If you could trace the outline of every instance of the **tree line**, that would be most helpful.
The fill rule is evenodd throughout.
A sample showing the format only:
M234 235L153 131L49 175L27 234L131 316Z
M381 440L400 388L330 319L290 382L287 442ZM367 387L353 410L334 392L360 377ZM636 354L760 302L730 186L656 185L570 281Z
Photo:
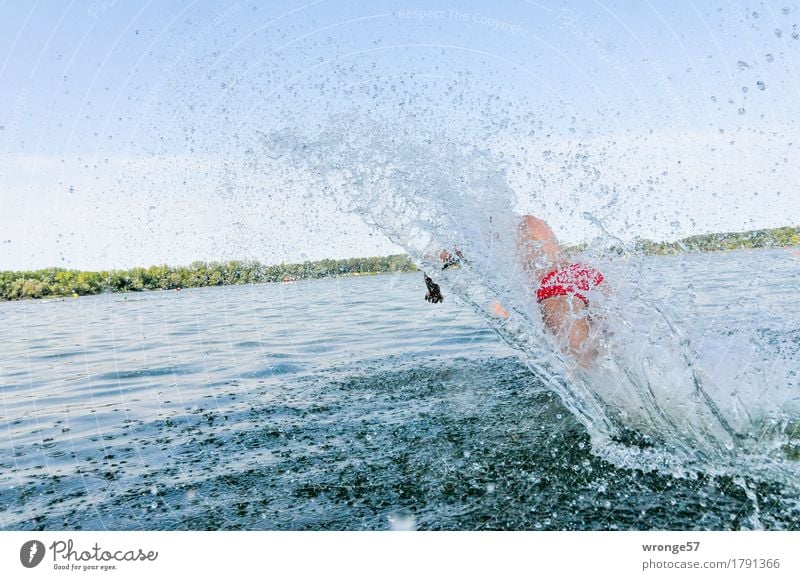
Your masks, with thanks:
M333 259L267 266L255 261L195 262L185 267L155 266L125 270L110 270L93 272L56 268L22 272L0 271L0 300L91 295L107 292L137 292L147 290L167 290L198 287L276 282L327 277L417 271L417 268L407 255L400 254L380 257ZM800 227L783 227L734 233L719 233L693 236L674 242L655 242L644 239L637 239L632 246L633 252L650 255L674 254L689 251L716 251L749 248L800 246ZM611 253L626 253L630 248L609 247ZM584 246L575 246L572 250L581 251Z
M743 232L715 233L691 236L675 242L655 242L644 239L637 240L634 244L635 251L649 255L656 255L675 254L683 252L701 252L729 250L796 246L800 245L800 227L783 227L779 228L755 230Z
M57 268L20 272L0 271L0 300L91 295L107 292L136 292L148 290L167 290L198 287L276 282L327 277L415 271L416 267L407 255L391 255L390 256L346 259L329 259L293 264L284 264L267 266L255 261L195 262L186 267L154 266L147 268L138 267L128 270L111 270L92 272Z

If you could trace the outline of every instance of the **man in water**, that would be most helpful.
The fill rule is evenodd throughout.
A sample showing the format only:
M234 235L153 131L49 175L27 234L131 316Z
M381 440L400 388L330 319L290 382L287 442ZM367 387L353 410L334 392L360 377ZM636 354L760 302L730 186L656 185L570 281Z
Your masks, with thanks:
M517 245L519 257L527 279L531 294L535 294L545 326L569 352L576 356L582 365L589 364L597 356L591 340L592 320L589 310L589 300L587 295L603 282L604 276L597 270L579 262L572 262L561 248L553 231L543 220L526 214L520 220L517 233ZM437 303L444 301L440 288L429 276L425 275L425 280L428 291L424 297L430 302ZM464 257L457 248L453 256L445 249L439 254L444 269L460 261ZM510 315L498 302L493 307L493 314L505 318ZM607 291L607 285L600 290Z

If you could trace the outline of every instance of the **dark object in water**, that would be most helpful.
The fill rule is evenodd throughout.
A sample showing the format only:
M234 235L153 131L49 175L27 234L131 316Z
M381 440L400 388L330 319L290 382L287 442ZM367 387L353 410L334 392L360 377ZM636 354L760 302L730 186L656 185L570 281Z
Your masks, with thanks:
M439 285L434 282L427 274L424 274L425 283L427 288L427 293L425 294L425 298L428 302L435 303L439 303L443 301L443 297Z
M425 296L426 300L432 303L439 303L443 301L443 297L439 285L433 282L430 277L423 273L428 291ZM439 258L443 261L442 270L460 263L464 256L458 248L455 249L455 254L450 254L447 250L443 250Z

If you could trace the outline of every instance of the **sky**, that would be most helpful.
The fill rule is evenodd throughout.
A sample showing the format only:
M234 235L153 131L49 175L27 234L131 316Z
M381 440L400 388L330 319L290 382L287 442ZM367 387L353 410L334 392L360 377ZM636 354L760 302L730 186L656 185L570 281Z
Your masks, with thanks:
M303 179L277 181L262 162L269 136L280 131L319 132L335 121L346 139L369 132L362 120L373 115L391 121L399 137L457 142L503 158L508 180L519 197L516 210L541 214L566 242L580 241L594 235L585 213L601 217L609 230L623 238L669 239L712 231L735 231L800 223L798 155L800 12L792 2L654 1L580 2L478 1L144 2L109 0L61 2L4 1L0 11L0 270L57 267L92 269L187 263L197 260L254 259L267 263L394 253L402 250L320 193L303 191Z

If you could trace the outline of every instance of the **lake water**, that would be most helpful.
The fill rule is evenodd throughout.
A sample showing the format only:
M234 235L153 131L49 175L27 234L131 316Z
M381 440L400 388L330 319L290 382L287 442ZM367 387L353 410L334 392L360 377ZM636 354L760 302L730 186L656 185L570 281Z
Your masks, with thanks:
M243 529L800 529L800 484L754 470L721 472L714 467L679 476L637 462L615 463L594 448L586 429L472 310L449 295L441 306L426 304L421 273L297 282L293 284L225 287L0 304L0 529L123 529L140 530ZM699 352L705 373L732 387L746 375L751 387L735 394L746 409L797 404L800 328L796 294L800 278L800 256L788 249L647 259L641 285L668 306ZM791 453L763 455L790 474L798 462ZM630 458L639 451L631 442Z

